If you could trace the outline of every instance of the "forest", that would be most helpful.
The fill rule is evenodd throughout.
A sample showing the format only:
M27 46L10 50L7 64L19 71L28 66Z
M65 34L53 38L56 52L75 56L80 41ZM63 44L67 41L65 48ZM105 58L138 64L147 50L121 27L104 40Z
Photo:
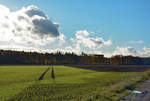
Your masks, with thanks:
M21 65L19 64L26 65L54 65L71 64L81 64L79 65L86 64L98 64L107 65L111 64L116 65L150 65L150 57L145 58L143 57L125 56L119 55L113 56L109 58L104 57L104 55L102 54L87 54L83 52L81 53L83 54L78 55L74 53L70 52L62 53L64 52L59 52L59 51L55 53L47 53L29 52L20 51L4 50L0 50L0 65L6 65L10 64L11 65Z

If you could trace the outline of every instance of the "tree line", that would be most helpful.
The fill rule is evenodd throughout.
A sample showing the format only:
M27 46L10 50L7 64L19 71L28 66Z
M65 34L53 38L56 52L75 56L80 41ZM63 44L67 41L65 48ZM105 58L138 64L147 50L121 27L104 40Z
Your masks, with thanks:
M18 51L4 50L0 50L0 64L3 65L12 64L17 65L15 64L30 65L46 65L55 64L59 65L64 64L107 64L124 65L150 65L150 58L145 58L129 56L124 56L118 55L110 57L112 58L107 58L102 54L86 54L82 52L81 56L71 52L61 53L63 52L50 53L46 53L30 52Z

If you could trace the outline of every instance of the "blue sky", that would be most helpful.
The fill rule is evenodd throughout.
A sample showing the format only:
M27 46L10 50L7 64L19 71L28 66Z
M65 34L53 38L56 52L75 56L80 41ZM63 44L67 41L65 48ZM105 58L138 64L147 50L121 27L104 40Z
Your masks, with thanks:
M109 49L109 50L113 50L117 47L133 47L137 49L141 49L141 48L145 47L149 48L150 46L149 33L150 35L150 0L0 0L0 5L4 5L10 9L11 11L15 11L21 9L22 7L26 7L30 5L34 5L36 6L42 11L54 22L58 22L60 25L60 31L66 36L66 40L70 40L70 38L75 38L75 35L76 31L82 30L86 30L89 32L94 32L95 34L91 34L91 38L101 37L105 40L107 40L111 39L112 43L112 45ZM109 47L103 48L99 50L107 50L108 48Z

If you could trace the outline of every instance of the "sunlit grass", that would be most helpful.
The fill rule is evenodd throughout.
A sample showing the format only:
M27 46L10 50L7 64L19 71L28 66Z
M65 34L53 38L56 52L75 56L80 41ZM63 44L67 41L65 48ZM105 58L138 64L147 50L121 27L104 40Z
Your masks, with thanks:
M2 66L4 67L0 67L0 75L3 79L0 80L0 95L1 95L0 99L4 100L9 99L9 101L115 101L122 96L123 96L131 91L125 88L128 86L130 86L138 84L142 82L147 78L150 71L144 72L100 72L82 69L77 68L73 68L65 66L54 66L55 78L56 79L51 79L51 68L50 66ZM50 70L49 70L41 81L38 81L38 77L49 67L50 67Z
M10 97L15 95L20 92L23 88L27 87L36 81L37 81L38 78L43 72L47 67L35 66L0 66L0 101L8 99Z

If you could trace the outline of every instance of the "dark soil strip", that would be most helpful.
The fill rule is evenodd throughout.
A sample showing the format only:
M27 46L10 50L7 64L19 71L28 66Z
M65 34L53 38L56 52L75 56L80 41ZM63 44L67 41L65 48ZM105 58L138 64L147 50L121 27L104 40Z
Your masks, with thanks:
M49 70L49 68L47 68L45 72L40 76L38 80L42 80L44 76Z
M141 65L66 65L66 66L78 68L86 69L93 70L101 72L143 72L149 69L150 69L150 66L146 65L148 66L144 65L143 66Z

